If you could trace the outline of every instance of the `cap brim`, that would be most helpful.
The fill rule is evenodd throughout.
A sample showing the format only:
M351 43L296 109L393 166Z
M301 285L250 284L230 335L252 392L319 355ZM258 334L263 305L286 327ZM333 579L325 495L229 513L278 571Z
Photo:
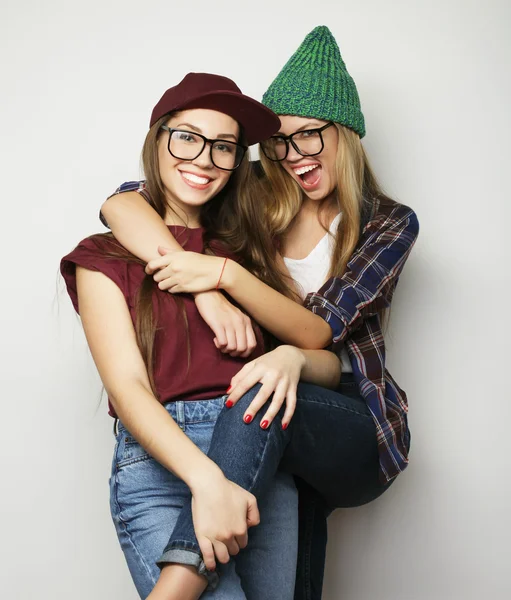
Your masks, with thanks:
M280 127L280 120L276 114L258 101L239 93L226 91L216 91L187 100L179 109L204 108L218 111L230 116L240 123L244 131L247 144L251 145L267 139L277 132Z

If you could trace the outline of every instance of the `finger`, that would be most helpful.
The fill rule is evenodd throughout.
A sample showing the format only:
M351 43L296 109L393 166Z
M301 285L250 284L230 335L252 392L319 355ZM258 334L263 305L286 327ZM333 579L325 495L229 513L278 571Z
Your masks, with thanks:
M213 331L215 335L216 336L214 340L216 347L220 350L222 350L227 344L227 338L224 327L220 326L215 328Z
M158 246L158 250L159 254L163 256L167 254L170 254L179 250L175 250L162 246Z
M217 560L221 563L224 564L228 563L230 558L229 553L225 544L221 542L215 540L213 543L214 552Z
M242 380L237 383L235 387L229 392L229 399L233 405L237 403L240 398L251 389L256 384L260 382L263 375L262 369L258 366L255 366L252 370L248 372Z
M240 355L245 358L249 356L257 346L257 342L255 334L251 322L249 321L246 326L245 332L246 336L247 348L245 352Z
M148 262L145 268L145 273L151 275L156 271L161 269L169 265L169 259L168 255L163 257L155 258Z
M215 555L212 543L208 538L204 537L198 537L198 542L202 555L206 568L211 571L215 570L216 566Z
M248 528L249 527L257 526L260 522L260 515L258 507L256 498L252 497L249 502L247 508L247 515L246 520Z
M242 549L246 547L248 543L248 532L245 532L244 534L236 536L236 540L240 549Z
M222 351L222 352L230 354L232 352L236 351L236 336L234 330L226 327L225 332L227 342Z
M252 370L257 363L255 360L245 364L232 378L230 384L230 388L234 389L238 384L239 382L243 380L248 373Z
M271 404L261 420L261 427L266 430L271 424L275 417L277 415L286 399L286 397L289 387L289 382L285 380L281 380L277 385L274 392Z
M230 556L235 556L239 553L240 549L235 536L224 542L227 548L228 552Z
M179 283L178 282L175 277L168 277L168 278L158 283L158 289L166 291L164 290L171 291L172 289L172 293L177 293L177 290L173 290L176 286L180 287Z
M173 271L171 267L168 266L166 267L156 271L153 275L153 280L158 283L159 282L164 280L172 276L173 275Z
M286 397L286 408L284 414L282 418L282 428L287 429L296 409L297 401L297 390L296 385L293 384L288 390Z
M246 330L244 322L240 321L238 325L234 327L234 334L236 338L236 350L229 355L236 357L241 355L246 351L247 347Z
M268 380L263 382L261 387L245 412L243 419L246 423L250 423L254 417L264 405L267 401L276 388L277 382L273 380Z

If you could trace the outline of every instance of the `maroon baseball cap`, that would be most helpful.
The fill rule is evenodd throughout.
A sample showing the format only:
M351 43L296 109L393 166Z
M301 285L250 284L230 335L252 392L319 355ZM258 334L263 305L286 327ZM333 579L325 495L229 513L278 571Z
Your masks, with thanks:
M276 114L259 102L243 94L237 86L231 79L217 75L205 73L188 73L180 83L166 91L153 109L150 122L150 127L163 116L173 111L196 108L201 108L215 110L228 115L235 119L243 128L248 146L271 137L280 127L280 120Z

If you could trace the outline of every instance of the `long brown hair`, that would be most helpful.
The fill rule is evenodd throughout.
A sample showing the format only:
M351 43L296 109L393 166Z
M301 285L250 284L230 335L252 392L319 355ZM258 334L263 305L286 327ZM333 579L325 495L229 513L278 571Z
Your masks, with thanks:
M263 209L267 204L268 186L254 174L247 155L237 169L233 172L224 188L201 208L201 224L205 230L204 237L206 252L213 254L220 249L219 244L229 253L237 256L245 268L280 292L288 293L287 286L283 283L284 275L278 268L275 259L275 248L266 225L266 216ZM136 314L135 327L138 345L145 363L153 393L157 394L154 382L154 343L158 325L158 319L155 313L153 300L156 296L157 303L173 301L177 302L183 317L184 327L188 327L183 301L178 295L159 294L152 277L146 274L138 291L135 310ZM171 113L160 118L150 129L144 143L141 157L150 206L164 219L167 211L172 209L166 199L164 186L160 176L158 154L158 142L162 132L161 126L178 113ZM109 249L103 251L107 256L141 264L145 263L124 249L109 233L93 237L109 238ZM240 143L244 143L243 132L240 127Z

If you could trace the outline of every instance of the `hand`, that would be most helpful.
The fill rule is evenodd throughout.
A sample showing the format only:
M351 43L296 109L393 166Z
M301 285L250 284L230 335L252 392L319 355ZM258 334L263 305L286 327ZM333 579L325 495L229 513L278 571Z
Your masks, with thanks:
M152 275L161 290L167 290L171 293L181 293L185 292L192 293L201 292L215 289L219 280L225 262L225 258L186 251L173 251L159 246L158 250L162 256L149 262L146 267L145 272Z
M248 540L247 527L258 525L260 520L257 502L254 496L242 488L221 475L219 479L201 481L199 488L192 488L192 512L195 531L205 564L210 571L216 567L215 556L220 563L227 563L230 557L238 554L239 550L246 547Z
M226 407L231 407L248 391L257 383L263 384L243 416L245 422L250 423L255 415L266 402L273 392L273 399L261 422L261 428L267 429L279 411L285 400L286 409L282 419L282 428L286 429L294 413L296 406L296 390L306 358L298 348L283 345L248 363L232 378L229 397L226 403Z
M251 319L240 310L229 302L221 292L211 291L195 294L195 302L197 309L204 320L212 330L215 336L214 343L219 350L232 356L248 357L256 347L257 341L252 325Z

